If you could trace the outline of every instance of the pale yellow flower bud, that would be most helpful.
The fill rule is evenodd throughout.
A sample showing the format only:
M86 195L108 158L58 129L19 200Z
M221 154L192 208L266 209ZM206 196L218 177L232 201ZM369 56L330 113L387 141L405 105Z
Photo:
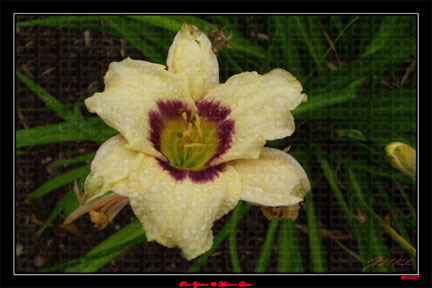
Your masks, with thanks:
M189 88L192 98L197 101L204 97L207 93L210 90L219 84L219 71L217 59L212 49L212 45L208 37L195 26L184 23L181 29L177 34L168 52L167 64L169 71L175 74L183 73L187 76L189 83Z
M389 144L385 147L386 155L386 160L395 168L399 170L405 174L409 176L415 181L416 179L416 150L406 144L399 142L394 142Z

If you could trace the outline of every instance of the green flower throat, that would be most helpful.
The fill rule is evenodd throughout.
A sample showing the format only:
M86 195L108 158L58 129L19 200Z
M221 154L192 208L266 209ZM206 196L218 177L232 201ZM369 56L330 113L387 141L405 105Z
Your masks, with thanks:
M201 117L196 112L188 118L186 111L180 110L181 117L167 121L161 131L161 151L168 159L172 167L194 170L199 170L205 167L205 165L212 157L216 152L219 140L214 124Z

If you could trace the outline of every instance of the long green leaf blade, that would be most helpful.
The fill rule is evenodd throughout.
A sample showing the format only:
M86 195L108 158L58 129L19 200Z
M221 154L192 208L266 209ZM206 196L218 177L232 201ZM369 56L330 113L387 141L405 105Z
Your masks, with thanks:
M73 189L70 189L57 205L53 211L52 211L39 230L38 230L37 234L38 236L42 234L44 230L48 227L61 212L64 208L67 202L72 200L76 197L75 196Z
M129 20L119 16L105 16L103 19L123 38L125 39L132 45L140 51L140 52L151 60L157 63L165 63L165 56L161 55L160 50L155 49L153 45L151 45L146 41L136 32L134 30L130 22L124 20Z
M20 72L16 69L16 74L18 78L28 86L36 95L38 95L41 100L45 102L46 105L56 112L59 116L68 121L73 121L77 120L73 113L69 110L61 103L42 88L25 75Z
M292 111L293 116L297 119L307 119L308 115L306 115L310 112L340 103L351 101L357 97L356 88L347 88L342 90L329 92L321 94L314 95L308 99L308 101L301 104L296 109Z
M237 230L237 226L239 219L239 214L243 204L243 202L239 202L238 206L235 208L232 214L233 221L230 223L229 232L229 248L231 263L233 267L233 271L236 273L241 273L242 271L240 263L238 258L237 251L236 238Z
M142 242L146 241L145 233L139 220L134 221L106 239L86 254L83 258L98 254L98 253L111 250L112 251L105 256L89 261L81 261L82 263L68 267L64 272L75 273L87 273L96 272L108 263L108 262L122 254L125 250Z
M320 56L324 54L321 50L321 45L317 45L316 36L311 34L308 28L307 19L311 19L310 17L300 16L291 16L293 20L293 27L297 32L305 45L315 64L318 69L321 73L326 71L327 69L324 63L320 61L322 57Z
M282 219L281 223L279 241L278 269L278 272L286 273L288 272L295 273L295 272L299 273L303 272L302 264L296 229L296 221L289 219Z
M361 57L367 56L379 50L384 48L388 43L401 27L400 26L401 18L405 16L384 16L378 32L374 36L372 40L367 47Z
M53 16L36 19L25 21L17 22L18 27L19 26L61 26L65 24L77 22L83 23L93 21L101 21L102 17L103 16L97 16L85 15L87 16L79 15L74 16L70 15L63 15L61 16Z
M275 217L270 222L264 242L263 246L262 246L260 254L256 264L255 273L264 273L267 267L268 262L270 258L271 253L271 249L273 245L275 237L279 223L279 218Z
M84 129L79 129L75 124L68 122L63 122L61 123L45 125L16 131L16 148L39 145L81 140L91 140L90 136L82 131ZM119 133L117 131L109 127L99 118L96 117L85 120L86 122L85 127L90 127L99 134L101 139L105 140Z
M79 130L89 138L100 144L105 140L102 134L91 126L83 119L82 115L69 110L65 106L52 96L45 90L29 78L17 70L16 69L16 74L18 78L22 81L49 107L57 113L61 117L65 120L71 123Z
M49 180L29 195L27 197L25 201L28 202L39 198L54 190L72 182L75 179L86 176L90 173L90 165L86 165L71 170L61 175L55 177Z
M284 57L285 68L298 78L302 79L304 74L301 63L300 58L299 52L292 28L292 23L293 19L288 16L270 16L276 27L276 35L281 43L282 53Z
M58 161L51 163L51 166L60 166L78 163L88 161L93 159L95 155L95 152L87 154L83 155L82 155L65 160Z
M365 77L370 79L375 73L379 73L387 69L392 64L411 56L416 55L416 37L409 37L407 38L398 39L397 43L392 41L391 45L394 45L378 51L370 55L357 59L342 67L336 70L331 71L320 77L314 79L303 85L306 87L320 87L317 89L311 89L310 94L317 93L315 90L322 92L341 89L354 81ZM402 42L407 44L401 46L397 44ZM358 67L362 67L362 69L358 69Z
M311 257L312 267L313 271L317 273L322 273L327 272L327 266L318 225L318 220L316 216L315 211L313 200L313 184L310 191L305 198L308 233L309 245ZM310 154L307 150L305 159L301 163L305 170L310 180L311 177L310 164L309 165L310 158Z

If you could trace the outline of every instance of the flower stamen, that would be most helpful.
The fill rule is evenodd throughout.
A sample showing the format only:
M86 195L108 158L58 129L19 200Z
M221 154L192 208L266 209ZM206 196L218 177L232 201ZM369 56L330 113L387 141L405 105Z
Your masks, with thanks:
M183 120L187 122L187 115L186 111L182 112L181 111L182 118L185 119Z
M184 147L184 148L197 147L206 147L206 145L202 143L193 143L189 144L185 144Z
M160 133L160 151L167 159L170 166L177 168L198 171L204 169L209 161L216 154L222 136L218 130L217 122L206 114L208 110L204 109L201 116L197 111L191 111L184 107L176 107L174 118L171 113L170 116L162 126ZM162 107L169 106L168 104L160 105ZM212 105L208 108L214 108Z
M181 138L179 137L174 137L173 146L173 154L175 163L178 164L180 163L180 157L178 151L178 150L182 150L178 144L178 143ZM177 134L176 136L178 136ZM180 148L177 148L178 147Z

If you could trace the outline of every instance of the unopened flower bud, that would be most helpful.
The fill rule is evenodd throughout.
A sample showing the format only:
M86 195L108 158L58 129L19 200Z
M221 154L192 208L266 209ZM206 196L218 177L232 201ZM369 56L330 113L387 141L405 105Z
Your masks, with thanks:
M386 160L395 168L399 170L405 174L409 176L415 181L416 179L416 150L406 144L399 142L394 142L389 144L385 147L386 155Z

